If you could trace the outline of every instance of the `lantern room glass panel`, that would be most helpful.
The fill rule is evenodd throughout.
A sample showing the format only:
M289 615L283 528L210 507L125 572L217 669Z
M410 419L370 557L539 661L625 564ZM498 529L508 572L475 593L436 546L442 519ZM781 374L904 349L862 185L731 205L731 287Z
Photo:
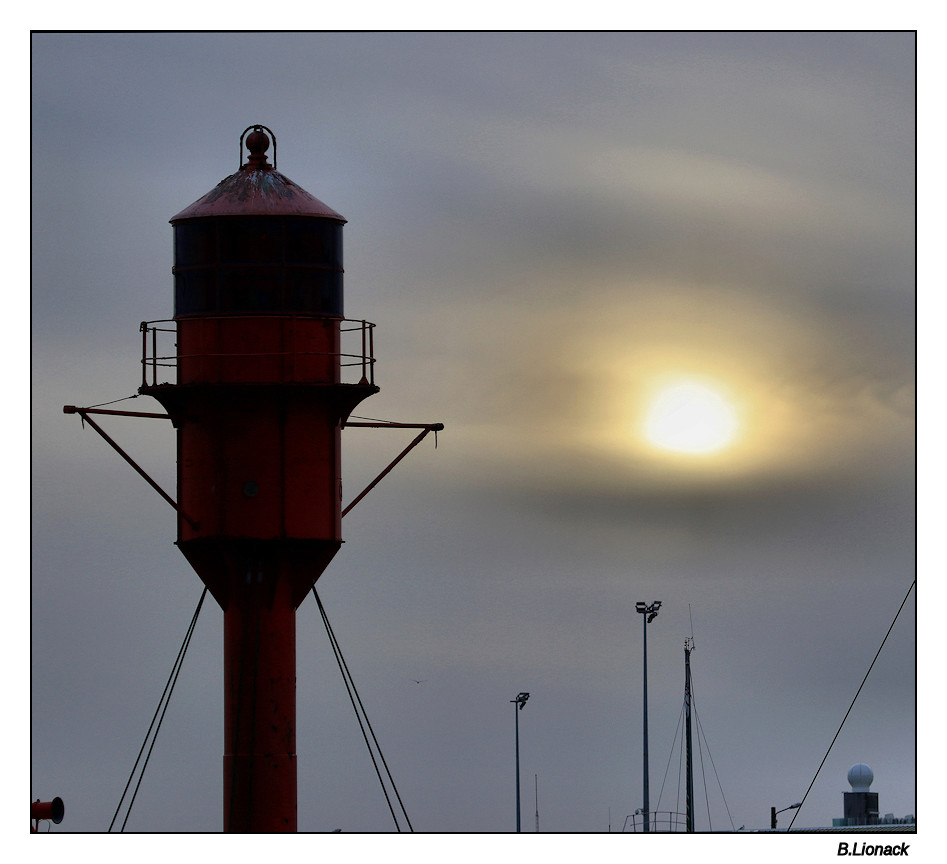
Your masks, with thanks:
M343 317L342 225L331 220L272 217L240 217L186 221L175 225L175 316L227 314L311 314Z

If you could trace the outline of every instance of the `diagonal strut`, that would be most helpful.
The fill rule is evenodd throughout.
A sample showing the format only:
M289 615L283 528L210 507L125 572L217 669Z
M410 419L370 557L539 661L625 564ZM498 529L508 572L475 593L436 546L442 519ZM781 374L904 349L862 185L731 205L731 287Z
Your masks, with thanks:
M444 430L443 423L425 424L414 424L387 422L351 422L344 425L348 427L389 428L421 428L421 432L372 482L343 509L341 516L343 517L360 501L416 446L432 431L436 432Z
M178 514L194 528L198 527L197 523L186 514L175 500L169 495L94 421L88 415L89 413L110 414L119 414L125 416L134 416L167 418L169 415L134 412L125 412L90 409L67 405L63 407L64 414L78 414L84 423L88 423L109 445L173 507Z

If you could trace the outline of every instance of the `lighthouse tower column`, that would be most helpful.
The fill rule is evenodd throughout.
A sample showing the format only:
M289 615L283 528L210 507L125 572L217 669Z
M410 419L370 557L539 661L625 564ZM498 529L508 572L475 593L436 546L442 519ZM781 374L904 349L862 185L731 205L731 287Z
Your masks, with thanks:
M224 615L225 732L223 777L225 810L224 830L277 832L297 830L297 800L295 732L295 611L287 591L288 581L268 579L269 584L251 575L251 579L232 596Z

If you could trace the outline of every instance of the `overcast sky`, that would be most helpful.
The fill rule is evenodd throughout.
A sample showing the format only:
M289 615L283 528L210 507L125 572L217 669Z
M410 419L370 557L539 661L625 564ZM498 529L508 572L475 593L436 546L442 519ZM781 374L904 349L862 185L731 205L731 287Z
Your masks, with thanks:
M695 637L692 664L704 759L696 780L698 830L768 827L770 811L802 800L914 577L915 59L913 33L315 34L36 34L32 41L32 798L63 797L67 816L56 831L106 831L202 589L174 544L174 512L91 430L61 412L63 404L93 405L133 395L139 383L139 322L173 315L171 217L236 170L240 132L258 122L275 131L279 171L345 216L345 314L375 322L378 393L356 412L384 420L445 423L343 520L345 544L317 585L416 832L505 832L515 830L513 697L532 693L520 719L524 830L545 832L616 832L642 802L642 624L635 602L664 602L648 631L651 809L680 810L677 771L685 637ZM297 610L299 830L385 833L394 828L311 597ZM219 831L222 821L222 614L207 600L126 831ZM825 826L841 815L848 767L868 762L882 813L915 814L915 601L912 593L793 826ZM713 453L681 454L644 435L651 399L668 379L695 381L719 394L736 425L734 437ZM101 425L168 490L175 486L173 431L160 420L105 419ZM349 499L411 439L398 431L350 430L343 435L345 493ZM115 407L159 410L145 397Z

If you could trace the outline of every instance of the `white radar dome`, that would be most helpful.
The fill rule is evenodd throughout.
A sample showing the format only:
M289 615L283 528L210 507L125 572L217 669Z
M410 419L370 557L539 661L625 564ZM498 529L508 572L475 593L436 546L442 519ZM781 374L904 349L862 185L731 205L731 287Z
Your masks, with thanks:
M861 763L857 763L850 768L847 776L853 792L868 792L874 777L872 770L867 764Z

